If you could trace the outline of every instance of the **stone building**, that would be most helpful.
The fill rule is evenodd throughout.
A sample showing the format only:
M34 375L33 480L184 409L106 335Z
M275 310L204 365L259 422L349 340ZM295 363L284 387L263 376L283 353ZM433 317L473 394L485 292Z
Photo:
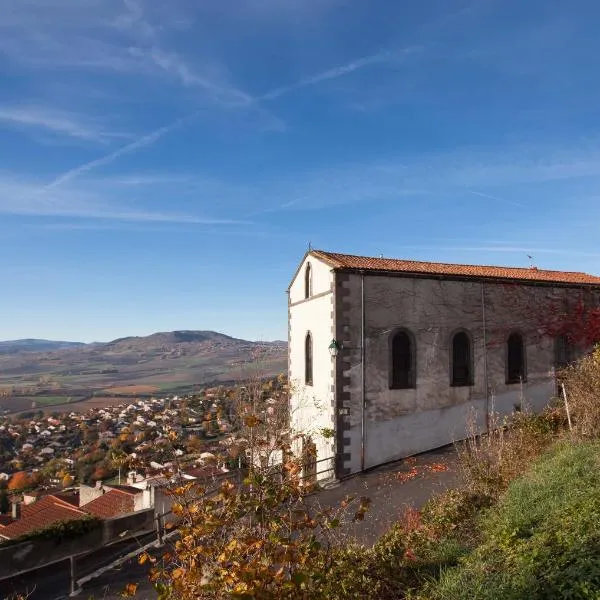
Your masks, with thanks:
M470 431L484 432L493 421L516 410L540 410L556 395L555 370L575 357L576 348L557 315L569 315L579 306L597 306L600 302L600 277L579 273L540 270L536 268L511 268L442 264L355 256L311 250L304 256L289 287L289 374L291 385L291 426L303 433L304 451L316 452L317 462L309 468L321 479L342 476L464 439Z

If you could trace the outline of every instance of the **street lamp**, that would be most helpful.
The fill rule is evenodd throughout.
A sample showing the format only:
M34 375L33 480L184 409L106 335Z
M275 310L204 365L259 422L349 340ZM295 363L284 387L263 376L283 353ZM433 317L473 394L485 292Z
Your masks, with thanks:
M334 338L329 346L329 351L332 357L335 358L338 354L340 347L337 341Z

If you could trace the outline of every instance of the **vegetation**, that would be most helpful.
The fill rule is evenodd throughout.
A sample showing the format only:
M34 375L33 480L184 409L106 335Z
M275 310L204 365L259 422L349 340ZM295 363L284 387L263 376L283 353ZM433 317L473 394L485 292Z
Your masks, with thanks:
M18 538L2 542L3 545L10 545L35 540L50 540L54 541L58 544L64 541L79 537L97 529L101 526L101 521L95 517L89 516L84 516L79 519L57 521L48 526L28 533Z
M503 598L518 600L590 598L600 598L600 443L572 442L558 445L540 459L526 475L512 483L498 505L485 516L480 526L482 542L461 561L458 566L445 572L437 582L427 588L425 598L478 600Z
M223 484L214 496L187 483L173 490L184 526L173 553L153 563L152 576L163 598L189 599L194 598L317 598L340 600L359 598L422 600L600 598L600 407L600 349L560 374L566 388L571 425L562 399L541 415L517 412L486 436L473 436L457 448L465 482L464 487L433 498L421 511L411 510L372 548L343 544L332 535L341 524L350 501L343 503L340 514L328 512L311 513L302 473L307 464L290 453L295 441L291 431L275 440L265 441L267 431L276 431L260 403L250 402L238 450L245 454L269 447L283 451L285 468L277 474L269 461L250 461L247 479L240 485ZM364 498L349 515L360 519L369 506Z

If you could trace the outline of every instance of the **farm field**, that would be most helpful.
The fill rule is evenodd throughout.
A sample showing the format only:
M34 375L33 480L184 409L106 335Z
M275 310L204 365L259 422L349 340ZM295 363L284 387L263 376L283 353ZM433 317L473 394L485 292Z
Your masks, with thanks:
M20 352L0 355L0 412L7 410L11 412L31 410L34 403L37 410L74 405L72 410L87 410L88 402L101 403L107 398L117 398L117 404L128 398L161 394L183 394L201 386L245 380L253 376L268 377L287 371L287 344L283 342L251 342L208 331L182 331L156 334L145 337L120 339L104 344L94 344L43 352Z

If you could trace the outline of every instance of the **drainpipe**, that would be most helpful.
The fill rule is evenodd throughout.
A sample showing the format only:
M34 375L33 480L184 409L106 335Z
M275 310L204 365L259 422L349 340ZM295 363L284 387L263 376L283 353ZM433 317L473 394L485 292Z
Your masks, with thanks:
M361 471L365 471L365 448L366 438L365 415L366 390L365 371L365 336L366 338L365 329L365 296L364 275L364 271L361 271Z
M490 425L489 402L489 393L488 370L487 341L487 328L486 313L485 290L485 284L481 283L481 295L482 317L483 333L484 355L484 374L485 396L486 427L486 431L489 431Z

